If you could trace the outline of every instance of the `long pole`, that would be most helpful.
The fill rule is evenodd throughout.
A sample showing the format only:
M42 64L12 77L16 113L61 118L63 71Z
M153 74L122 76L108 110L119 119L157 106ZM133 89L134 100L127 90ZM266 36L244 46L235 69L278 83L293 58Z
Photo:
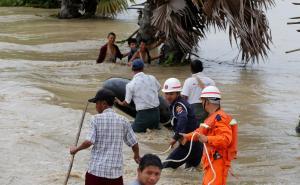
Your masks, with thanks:
M83 123L84 119L88 106L89 102L87 102L86 106L82 115L78 130L76 137L76 139L74 145L77 146L79 139L81 131L81 130ZM66 177L65 182L64 180L64 185L67 185L68 181L71 171L72 168L75 155L72 155L71 160L70 162L68 171Z
M299 49L289 50L291 51L287 51L284 53L290 53L298 51L300 51L300 47Z

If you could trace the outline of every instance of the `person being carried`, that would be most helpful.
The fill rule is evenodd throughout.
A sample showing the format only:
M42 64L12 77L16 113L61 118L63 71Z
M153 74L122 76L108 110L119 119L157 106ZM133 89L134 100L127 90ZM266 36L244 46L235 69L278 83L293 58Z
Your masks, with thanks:
M209 155L208 159L206 154L204 154L202 160L204 172L203 181L203 185L211 184L214 185L225 185L228 172L231 164L231 160L235 159L237 154L237 123L231 116L224 112L221 108L221 94L218 88L214 86L209 86L203 89L201 96L202 103L204 108L209 114L208 118L201 124L199 128L192 132L188 134L182 134L184 138L183 142L187 141L191 141L194 134L193 141L200 141L205 144ZM209 159L212 163L212 168L209 163ZM216 174L214 181L214 170Z
M128 61L130 61L133 56L137 51L138 50L137 45L137 40L134 38L129 38L128 41L128 45L130 48L130 50L128 56Z
M146 132L147 129L158 129L160 120L159 104L160 104L159 100L158 93L160 89L160 84L155 77L151 75L147 75L143 72L144 68L144 64L142 60L138 59L133 60L132 69L134 75L132 80L126 85L126 90L125 101L120 101L117 97L115 102L122 106L128 106L133 99L137 113L132 127L135 132Z
M170 78L165 81L162 92L164 92L165 99L170 103L170 110L173 118L171 122L173 131L174 131L174 135L170 142L170 145L173 146L177 141L181 139L180 133L189 133L197 128L197 123L195 117L194 111L188 102L180 96L181 88L181 84L179 80L175 78ZM196 168L199 164L201 160L202 149L202 143L198 142L193 143L191 152L187 158L187 159L181 162L171 162L171 161L163 163L164 168L177 168L186 162L185 168L189 168L193 167ZM173 151L167 158L168 161L170 159L175 160L179 160L185 158L188 154L190 146L189 142L182 145L179 141L179 146L175 149Z
M129 62L129 66L133 61L134 60L138 58L141 59L144 63L151 64L151 61L154 60L158 59L161 56L151 57L150 53L150 49L151 50L159 46L159 45L165 40L161 39L157 42L149 46L146 45L146 40L142 39L140 42L139 46L139 50L136 51Z
M112 108L115 96L110 90L102 89L97 92L96 96L88 101L96 104L96 109L98 113L91 121L89 131L85 141L77 147L73 146L70 148L70 152L73 156L79 151L88 148L93 145L91 152L91 156L87 172L86 171L85 185L107 184L114 185L123 185L122 170L123 172L123 142L125 142L128 146L132 148L134 155L134 159L138 164L140 160L138 143L135 135L127 119L124 117L116 113Z
M192 74L192 76L185 80L181 94L191 105L194 109L197 121L198 124L203 123L206 118L208 114L203 108L200 97L201 95L201 91L207 86L215 86L215 82L211 79L203 75L202 70L203 72L203 65L201 61L199 60L194 60L190 62L190 67Z
M162 169L163 168L162 163L159 157L155 155L151 154L146 154L141 158L137 172L137 179L130 183L128 184L131 185L155 185L159 181Z
M96 61L96 63L104 63L102 62L109 63L116 63L117 58L121 59L126 56L128 55L128 53L124 54L121 53L117 45L115 45L116 34L112 32L110 32L107 37L107 41L108 40L106 44L100 48L99 56L98 57Z

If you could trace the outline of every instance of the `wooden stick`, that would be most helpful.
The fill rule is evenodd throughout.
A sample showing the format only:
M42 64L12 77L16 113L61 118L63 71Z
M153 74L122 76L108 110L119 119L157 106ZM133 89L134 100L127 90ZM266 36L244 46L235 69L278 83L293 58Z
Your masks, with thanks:
M76 137L76 139L74 145L77 146L79 139L81 131L81 130L83 123L84 119L88 106L89 102L87 102L86 106L83 113L82 114L81 120L79 126L78 131ZM64 185L67 185L68 181L71 171L72 168L75 155L72 155L68 170L65 181L64 180Z
M300 22L288 22L287 24L289 25L290 24L300 24Z
M133 6L144 6L145 5L145 1L144 3L136 4L130 5Z
M300 51L300 48L298 49L287 51L284 53L290 53L298 51Z
M136 31L131 34L128 38L120 41L116 41L116 43L123 43L127 41L131 38L136 34L138 34L136 33L140 30L138 28Z
M289 19L300 19L300 17L292 17Z
M144 8L142 7L129 7L126 9L135 9L140 10Z

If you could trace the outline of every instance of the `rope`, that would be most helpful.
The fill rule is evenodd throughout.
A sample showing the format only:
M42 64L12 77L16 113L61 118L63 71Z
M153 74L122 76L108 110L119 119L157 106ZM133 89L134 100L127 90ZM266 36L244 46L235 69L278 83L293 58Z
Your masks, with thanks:
M213 167L212 163L210 159L210 156L209 156L207 148L205 143L203 143L204 148L209 162L209 164L212 170L214 177L213 175L213 179L207 184L209 185L215 181L216 177L216 173Z
M197 135L201 135L199 133L195 132L194 132L192 136L189 149L188 153L185 158L178 160L170 159L163 161L166 162L173 162L177 163L185 161L187 159L191 152L193 143L194 136L197 134ZM216 173L214 169L211 161L210 158L207 148L206 144L204 142L203 144L208 161L213 173L213 179L207 184L210 185L215 181L216 177ZM161 155L166 153L169 152L172 147L171 144L168 149L165 151L157 154L157 155Z
M159 155L163 155L167 153L172 149L172 145L170 145L168 149L166 151L158 153L154 153L152 154Z

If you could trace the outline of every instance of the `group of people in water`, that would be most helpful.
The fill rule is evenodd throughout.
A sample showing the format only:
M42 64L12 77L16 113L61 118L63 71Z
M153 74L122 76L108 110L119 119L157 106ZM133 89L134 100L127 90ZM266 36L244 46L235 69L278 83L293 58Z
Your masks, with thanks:
M123 185L123 158L122 156L123 142L131 148L134 154L134 159L139 165L137 172L137 179L129 185L153 185L157 183L163 168L171 168L175 169L184 164L186 169L190 170L197 168L202 160L202 166L204 171L203 182L204 185L210 184L221 185L226 184L226 180L231 161L236 158L237 150L237 124L235 120L221 109L221 93L213 80L203 75L203 66L201 60L193 60L190 65L192 76L185 80L183 87L177 78L170 78L166 80L162 88L156 77L144 73L144 65L147 58L143 54L144 50L141 44L139 50L134 50L134 41L129 44L132 52L126 54L130 57L131 67L134 75L132 79L126 86L126 94L124 100L120 100L115 96L113 92L107 89L100 89L95 96L89 102L95 103L98 114L91 120L91 126L85 141L78 147L74 146L70 148L70 153L74 155L80 150L88 148L93 145L91 153L91 159L86 174L85 185L100 185L104 184L117 185ZM158 156L151 154L146 154L141 159L137 138L134 132L145 132L149 129L160 129L159 95L160 89L164 95L165 99L170 105L169 109L171 116L171 128L174 134L169 143L172 147L177 143L177 147L174 149L163 163ZM117 58L126 56L121 54L118 48L114 43L115 35L111 32L108 36L108 43L100 49L100 53L97 62L114 62ZM116 113L112 108L114 104L118 104L122 106L128 106L133 100L137 113L134 121L131 125L126 118Z
M115 44L116 34L112 32L110 32L107 37L107 43L100 48L99 56L98 57L96 61L98 63L116 63L117 59L121 59L127 56L128 58L128 64L131 65L132 61L135 59L141 59L145 64L149 64L154 60L159 58L161 56L156 56L154 57L150 55L150 50L151 50L159 46L164 40L165 39L161 38L156 42L150 45L147 45L146 40L142 39L138 42L136 38L129 38L128 41L128 45L130 49L129 52L123 53L121 53L119 47Z

